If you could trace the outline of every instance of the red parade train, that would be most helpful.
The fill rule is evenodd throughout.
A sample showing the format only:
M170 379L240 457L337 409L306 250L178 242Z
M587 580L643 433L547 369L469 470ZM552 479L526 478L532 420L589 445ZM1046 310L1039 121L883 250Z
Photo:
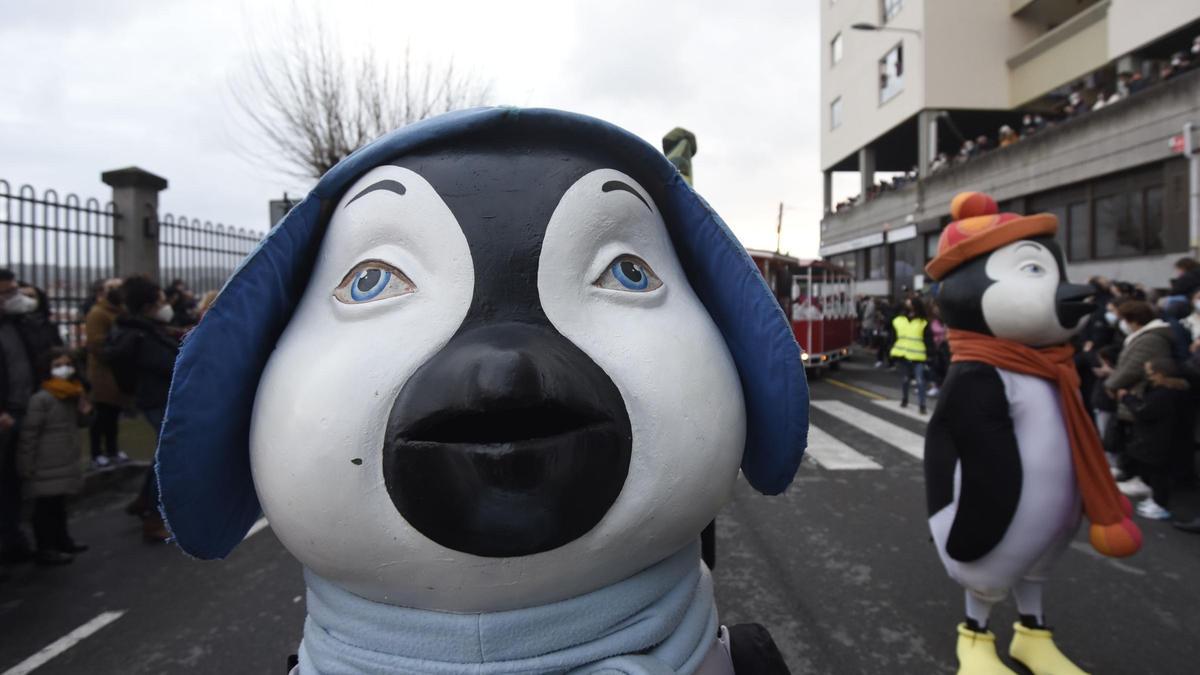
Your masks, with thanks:
M824 260L804 260L773 252L749 249L749 253L789 319L795 336L802 350L801 357L807 369L819 373L822 368L835 369L840 361L849 357L856 334L855 282L851 274L840 267Z

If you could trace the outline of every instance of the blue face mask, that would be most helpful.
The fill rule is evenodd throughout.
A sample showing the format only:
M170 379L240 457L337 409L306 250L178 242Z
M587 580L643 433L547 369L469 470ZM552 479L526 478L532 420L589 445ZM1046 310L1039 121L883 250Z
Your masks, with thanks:
M1118 318L1115 312L1107 311L1104 316L1106 323L1110 326L1114 326L1118 323ZM1200 303L1197 303L1199 307Z

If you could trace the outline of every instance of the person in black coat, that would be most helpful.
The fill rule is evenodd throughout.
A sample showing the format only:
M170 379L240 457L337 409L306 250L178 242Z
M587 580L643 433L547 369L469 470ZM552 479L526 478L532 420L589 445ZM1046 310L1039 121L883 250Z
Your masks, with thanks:
M1189 299L1200 287L1200 262L1188 257L1178 259L1174 265L1175 275L1170 281L1170 295L1179 295Z
M121 287L126 313L118 318L105 350L105 358L112 366L119 382L132 382L135 404L158 435L163 421L175 362L179 348L178 341L169 335L166 328L173 318L173 310L160 286L149 279L135 276L124 280ZM169 535L158 512L157 481L152 467L147 473L141 494L130 510L140 511L143 518L143 533L147 540L166 540Z
M1171 486L1172 480L1170 465L1180 446L1190 447L1194 420L1188 383L1179 376L1179 367L1170 358L1155 358L1144 365L1148 385L1142 395L1120 391L1120 400L1130 410L1134 418L1129 439L1124 450L1129 462L1126 468L1139 477L1151 488L1152 496L1137 505L1137 512L1147 518L1164 520L1170 517Z

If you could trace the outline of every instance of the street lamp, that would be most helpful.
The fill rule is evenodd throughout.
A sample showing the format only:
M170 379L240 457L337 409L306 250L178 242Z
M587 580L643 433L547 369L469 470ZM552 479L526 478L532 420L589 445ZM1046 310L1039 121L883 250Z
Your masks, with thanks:
M911 33L921 38L921 31L916 29L903 28L899 27L881 26L864 22L860 22L851 25L851 29L860 31L879 32L896 32Z

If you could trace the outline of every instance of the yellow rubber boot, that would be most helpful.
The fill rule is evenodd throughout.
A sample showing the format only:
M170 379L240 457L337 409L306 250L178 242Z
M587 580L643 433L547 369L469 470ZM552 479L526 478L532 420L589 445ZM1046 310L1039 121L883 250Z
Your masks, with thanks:
M965 623L959 623L958 628L958 636L956 651L959 664L958 675L1017 675L1004 664L997 655L995 643L995 635L989 631L985 633L981 633L970 630Z
M1016 623L1014 627L1015 634L1009 650L1010 656L1025 666L1036 675L1088 675L1065 656L1064 656L1054 643L1051 631L1044 629L1035 629Z

